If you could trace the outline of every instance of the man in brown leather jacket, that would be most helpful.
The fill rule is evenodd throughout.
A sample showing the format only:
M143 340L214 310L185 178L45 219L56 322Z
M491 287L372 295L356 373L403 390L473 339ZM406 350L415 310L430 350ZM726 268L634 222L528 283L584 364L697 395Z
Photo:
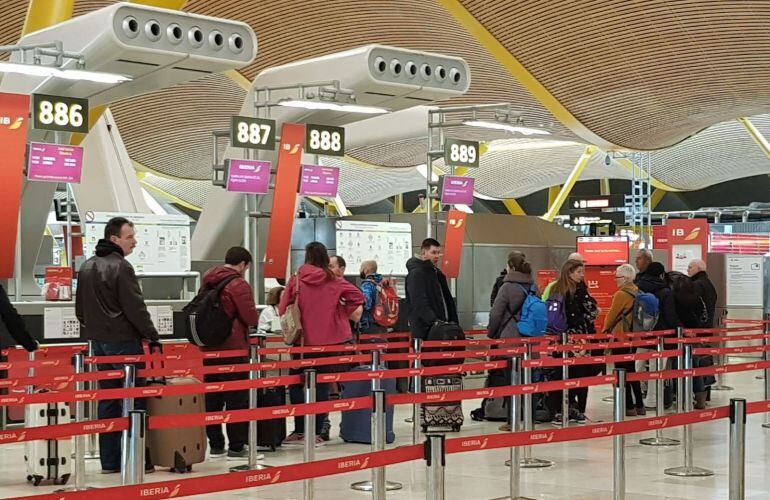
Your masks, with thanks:
M95 255L84 262L79 271L76 301L76 314L81 326L81 338L92 341L94 352L96 356L113 356L140 355L144 353L142 341L158 342L158 334L148 312L132 265L125 259L133 250L136 245L134 225L125 218L117 217L107 222L103 239L98 242ZM120 473L121 457L121 437L119 432L99 434L101 464L103 473ZM122 416L122 400L100 400L98 406L98 419L118 418ZM99 380L100 389L121 388L122 380ZM98 370L123 370L123 364L102 363L98 365ZM145 409L145 399L135 399L134 404L137 409ZM151 473L154 469L148 458L146 462L146 471ZM136 378L136 386L144 385L144 379ZM144 368L140 363L137 368Z

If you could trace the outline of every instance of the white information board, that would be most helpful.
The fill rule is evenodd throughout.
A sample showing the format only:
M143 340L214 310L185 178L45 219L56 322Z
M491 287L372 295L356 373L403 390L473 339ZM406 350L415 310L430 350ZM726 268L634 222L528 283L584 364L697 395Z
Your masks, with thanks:
M80 336L80 326L75 311L75 307L46 307L44 310L44 339L78 339Z
M746 306L763 307L763 256L726 256L726 288L727 294L726 301L728 307Z
M151 317L151 319L160 337L161 336L170 336L174 334L173 312L172 308L169 304L168 306L146 306Z
M341 255L347 262L346 275L358 275L361 262L368 260L377 260L379 273L388 276L403 276L407 275L406 261L413 256L412 247L412 233L411 224L407 223L375 222L361 221L336 221L336 244L337 254Z
M672 258L672 270L686 274L689 264L693 260L699 260L705 258L702 254L702 247L699 245L684 245L676 244L678 245L673 245L670 251L673 253Z
M190 244L190 218L183 215L127 214L100 212L86 212L84 251L86 259L94 256L96 244L103 238L105 225L112 217L125 217L134 223L136 233L137 245L133 252L126 259L133 264L136 273L164 273L187 272L191 270Z

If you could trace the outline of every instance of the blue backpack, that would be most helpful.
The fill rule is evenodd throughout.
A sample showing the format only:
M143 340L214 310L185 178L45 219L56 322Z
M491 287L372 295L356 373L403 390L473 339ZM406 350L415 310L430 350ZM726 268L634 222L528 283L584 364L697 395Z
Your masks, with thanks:
M632 313L632 332L652 331L658 320L660 309L659 299L654 295L650 293L640 291L635 294L627 291L625 292L634 298Z
M546 305L535 293L533 289L528 290L522 285L517 283L518 285L526 295L526 297L520 309L520 318L517 324L517 328L520 335L528 337L538 337L545 334L548 321L548 317L546 309Z
M562 333L568 329L564 298L559 296L554 296L552 293L546 301L547 313L547 332L553 334Z

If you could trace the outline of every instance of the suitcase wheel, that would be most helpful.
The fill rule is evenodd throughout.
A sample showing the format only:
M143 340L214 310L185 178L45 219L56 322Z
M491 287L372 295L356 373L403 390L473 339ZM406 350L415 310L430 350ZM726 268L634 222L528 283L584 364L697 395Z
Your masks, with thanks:
M32 480L33 484L35 487L39 486L43 478L42 476L33 476Z
M61 478L59 484L64 485L66 485L70 477L70 474L63 474Z
M192 465L188 465L186 469L187 472L191 472L192 470Z

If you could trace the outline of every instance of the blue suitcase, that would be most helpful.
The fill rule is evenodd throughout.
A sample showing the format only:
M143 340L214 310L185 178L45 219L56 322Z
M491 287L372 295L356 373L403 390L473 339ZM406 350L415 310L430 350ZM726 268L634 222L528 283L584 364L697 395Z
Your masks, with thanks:
M343 411L340 427L340 437L346 442L371 444L371 409ZM341 395L343 399L371 396L371 381L362 381L344 382ZM386 405L386 443L392 443L396 440L393 430L394 409L392 405ZM381 387L388 395L396 393L396 379L381 379ZM352 372L371 371L371 365L366 365L353 368ZM386 370L383 365L380 370Z

